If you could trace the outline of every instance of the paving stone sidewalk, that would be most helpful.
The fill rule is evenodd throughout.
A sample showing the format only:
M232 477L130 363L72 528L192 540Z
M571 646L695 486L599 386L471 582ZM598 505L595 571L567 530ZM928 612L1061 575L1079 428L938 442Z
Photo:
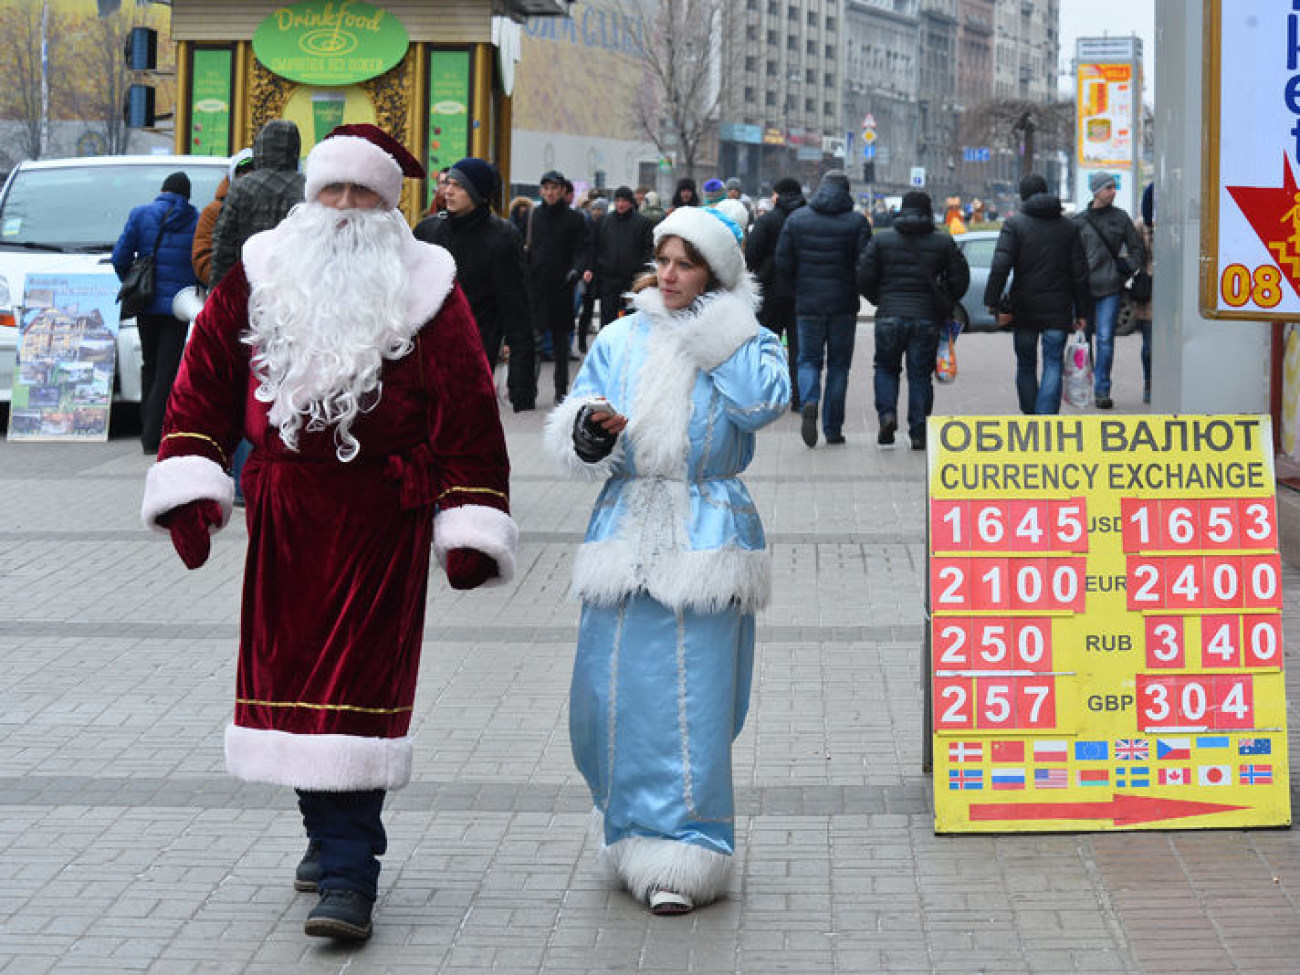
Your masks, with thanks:
M595 488L558 479L539 447L544 411L505 416L514 466L513 507L522 532L518 580L501 590L460 594L434 581L415 723L414 782L389 800L389 839L374 939L362 948L335 948L301 934L311 895L295 895L290 881L303 841L291 791L241 784L224 774L221 734L230 714L243 536L239 523L217 538L209 566L186 573L165 539L140 529L137 508L147 460L129 437L95 445L0 444L0 972L377 972L656 973L1085 972L1294 972L1300 953L1300 842L1290 830L940 837L933 833L931 782L921 771L924 454L875 450L870 390L871 332L864 324L858 337L845 447L806 449L794 415L764 431L748 483L761 509L775 556L774 606L762 618L751 718L735 749L740 855L728 899L685 918L653 918L598 875L587 830L589 799L568 755L566 696L578 609L564 594ZM1007 413L1015 409L1009 336L964 336L957 384L939 389L936 413ZM1118 342L1117 411L1141 412L1136 337ZM1300 575L1287 569L1286 631L1296 643Z

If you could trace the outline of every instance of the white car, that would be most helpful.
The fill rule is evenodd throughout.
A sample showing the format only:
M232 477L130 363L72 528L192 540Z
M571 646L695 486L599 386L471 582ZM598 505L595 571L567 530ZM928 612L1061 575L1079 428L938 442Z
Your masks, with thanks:
M30 274L102 274L117 279L109 257L132 209L155 200L167 175L181 169L189 175L192 189L190 202L199 210L212 200L229 163L226 157L146 155L75 158L22 162L13 170L0 193L0 404L11 400L26 277ZM117 370L114 399L138 404L141 397L141 353L134 318L121 322L117 343Z

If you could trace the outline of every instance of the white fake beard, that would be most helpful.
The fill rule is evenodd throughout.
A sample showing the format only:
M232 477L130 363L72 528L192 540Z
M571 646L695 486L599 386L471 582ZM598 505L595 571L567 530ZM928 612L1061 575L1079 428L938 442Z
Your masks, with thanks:
M268 279L254 287L249 300L250 329L242 340L255 349L250 364L259 384L254 396L270 406L269 419L288 448L296 451L299 431L320 432L334 425L338 460L346 462L356 457L361 445L350 432L356 418L379 403L383 361L401 358L412 349L411 336L419 326L406 323L407 276L402 259L402 244L410 230L396 210L339 210L311 202L298 204L285 219L277 244L280 250Z

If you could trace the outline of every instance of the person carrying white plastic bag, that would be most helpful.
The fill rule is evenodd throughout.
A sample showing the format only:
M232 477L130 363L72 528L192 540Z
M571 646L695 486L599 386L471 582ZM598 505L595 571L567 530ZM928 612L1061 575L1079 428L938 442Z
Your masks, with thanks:
M1083 331L1077 330L1071 333L1064 350L1063 397L1069 405L1080 409L1090 407L1093 402L1093 372L1088 341Z

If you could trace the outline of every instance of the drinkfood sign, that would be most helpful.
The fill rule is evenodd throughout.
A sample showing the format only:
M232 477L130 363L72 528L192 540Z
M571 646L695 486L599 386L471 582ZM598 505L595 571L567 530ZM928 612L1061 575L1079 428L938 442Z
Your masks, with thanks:
M277 9L260 24L253 36L254 55L273 73L300 83L318 86L345 86L380 75L401 61L409 45L408 35L403 23L386 11L355 0L303 0L297 3Z
M1282 637L1282 594L1270 421L1264 416L1064 417L929 419L929 572L936 832L995 832L1275 826L1291 822Z
M1300 13L1294 4L1265 0L1206 0L1205 60L1209 67L1203 149L1203 193L1206 211L1202 226L1200 265L1200 312L1207 317L1267 321L1300 321Z

